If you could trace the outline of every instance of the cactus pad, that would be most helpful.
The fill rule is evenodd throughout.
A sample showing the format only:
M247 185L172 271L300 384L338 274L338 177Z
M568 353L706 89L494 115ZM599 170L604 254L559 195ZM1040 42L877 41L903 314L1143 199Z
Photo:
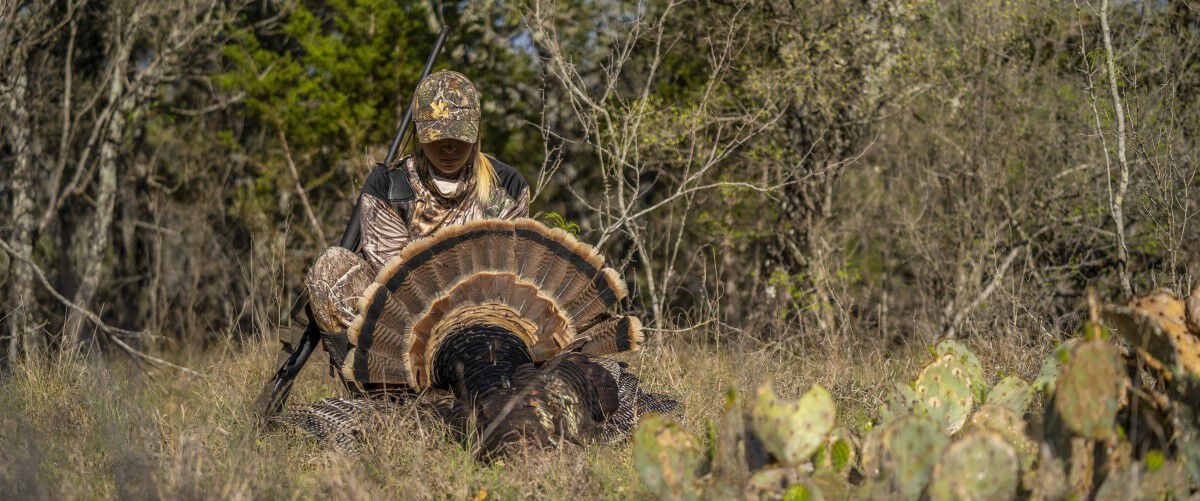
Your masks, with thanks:
M881 440L882 456L881 470L884 476L891 479L895 487L905 499L917 499L927 484L934 466L949 442L949 438L943 434L940 424L923 415L910 415L901 418L884 430Z
M891 483L877 479L869 479L858 485L853 491L853 497L850 499L869 501L874 501L878 500L883 501L897 499L898 495L895 491Z
M847 430L839 428L832 431L824 442L819 446L812 459L813 465L816 469L831 472L840 475L848 473L849 468L857 462L853 442L853 438Z
M819 489L806 483L801 483L788 488L783 494L782 501L815 501L824 499Z
M926 366L914 383L914 389L919 401L914 413L930 416L948 435L956 432L963 424L969 415L974 405L974 393L969 372L960 361L961 356L947 354L941 356Z
M1042 392L1045 396L1053 393L1058 379L1061 372L1061 367L1063 363L1068 357L1069 352L1080 342L1081 338L1071 338L1059 344L1051 354L1047 356L1039 372L1038 376L1032 384L1034 390Z
M1096 476L1095 451L1096 441L1080 437L1071 437L1069 442L1070 456L1067 465L1067 480L1072 492L1080 494L1082 499L1089 499L1088 495L1094 490L1093 482Z
M693 437L668 418L656 415L650 415L643 419L633 435L632 458L634 466L643 482L652 493L661 498L693 498L698 496L699 491L696 485L696 475L702 460L701 450Z
M825 471L813 474L810 478L808 483L817 489L820 493L822 499L828 501L849 499L850 491L850 487L846 479L833 472Z
M1108 342L1096 339L1082 342L1072 350L1060 376L1054 394L1055 415L1074 432L1087 438L1106 439L1115 431L1115 421L1121 394L1127 382L1117 351Z
M977 356L962 343L955 340L943 340L935 347L934 352L939 356L948 355L953 355L966 371L971 380L972 388L976 400L981 400L987 389L983 368Z
M715 452L712 457L712 463L714 476L731 484L742 485L749 476L748 461L746 457L746 449L744 445L746 438L746 425L741 403L741 399L736 391L731 389L727 392L724 412L716 431L716 437Z
M1139 487L1141 499L1183 499L1189 497L1188 473L1185 466L1182 462L1174 460L1165 460L1158 468L1152 469L1146 466Z
M1126 306L1105 306L1104 316L1133 347L1140 348L1139 353L1149 366L1161 372L1167 372L1167 376L1200 378L1200 340L1195 333L1188 332L1185 301L1175 298L1169 291L1161 290L1146 296L1134 299Z
M820 492L809 481L804 473L793 467L776 467L757 471L744 486L743 497L747 499L773 498L779 499L821 499Z
M1122 499L1137 499L1139 474L1136 465L1131 465L1127 467L1111 471L1107 476L1097 491L1096 499L1107 499L1111 500Z
M984 404L972 416L966 428L969 432L988 431L996 433L1012 446L1017 455L1022 472L1030 470L1038 453L1038 444L1026 435L1026 425L1022 418L1009 408L993 404Z
M880 475L882 448L882 436L885 428L879 427L871 430L863 437L860 450L858 466L861 472L868 478L875 478Z
M986 400L988 404L1000 405L1009 408L1019 415L1024 414L1032 398L1032 387L1021 378L1014 376L1009 376L1000 381L988 392Z
M980 431L969 434L947 448L935 468L929 491L931 500L986 499L1011 499L1016 495L1019 482L1019 474L1016 454L1011 446L999 435L988 431Z
M879 426L885 426L893 422L900 417L912 413L918 402L915 392L911 386L903 382L899 382L895 384L893 391L886 398L879 411Z
M752 422L756 433L768 451L785 465L794 465L807 461L833 428L836 409L831 395L819 385L813 385L809 391L796 402L783 400L777 396L768 383L758 388L752 412Z
M1096 499L1189 499L1189 487L1187 481L1187 474L1182 464L1176 461L1163 460L1156 468L1152 469L1145 465L1135 463L1111 471L1097 490Z

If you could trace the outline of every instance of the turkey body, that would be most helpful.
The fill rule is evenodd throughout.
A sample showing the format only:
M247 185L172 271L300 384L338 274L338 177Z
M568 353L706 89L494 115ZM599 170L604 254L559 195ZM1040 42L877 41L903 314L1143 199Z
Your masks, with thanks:
M624 283L595 250L561 230L548 228L533 220L501 221L488 220L448 229L413 244L381 271L362 296L360 312L347 332L328 334L325 344L335 371L357 399L328 399L278 417L348 451L354 448L355 438L370 432L361 424L361 412L386 410L388 404L365 404L356 400L385 399L436 389L451 391L454 399L437 413L485 458L520 451L545 450L566 442L614 441L626 436L644 412L673 412L679 405L668 397L644 392L637 377L622 363L605 356L638 349L642 336L639 320L612 311L627 294Z
M519 337L499 327L491 325L475 325L463 329L444 344L435 363L435 386L451 390L461 408L457 414L466 418L460 425L465 433L474 433L482 455L490 457L500 453L553 448L561 439L580 444L600 437L611 417L615 416L621 404L616 375L585 355L574 353L565 353L540 366L534 364L531 353Z

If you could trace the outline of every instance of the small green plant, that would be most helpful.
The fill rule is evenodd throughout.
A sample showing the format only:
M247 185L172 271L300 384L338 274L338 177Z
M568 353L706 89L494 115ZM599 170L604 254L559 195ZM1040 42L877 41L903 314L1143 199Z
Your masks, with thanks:
M552 211L542 214L542 221L548 226L565 230L575 236L579 236L582 230L578 223L567 219L564 215Z

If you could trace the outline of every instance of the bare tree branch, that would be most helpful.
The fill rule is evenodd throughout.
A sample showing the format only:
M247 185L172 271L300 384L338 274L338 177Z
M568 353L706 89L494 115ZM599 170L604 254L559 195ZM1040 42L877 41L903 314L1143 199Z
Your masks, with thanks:
M5 241L0 238L0 246L13 258L27 265L33 272L43 287L61 303L89 320L103 332L108 333L108 339L128 354L136 358L155 364L175 369L196 376L203 376L199 372L147 354L136 349L120 339L120 335L139 337L146 336L145 332L127 330L108 325L94 313L70 300L61 294L52 286L39 266L26 256L19 254Z
M327 242L319 221L316 217L300 179L298 171L293 160L288 142L282 128L278 128L277 131L280 142L283 148L284 156L290 172L294 185L296 191L302 203L306 215L322 246Z
M958 327L970 313L992 294L1012 263L1025 245L1023 244L1013 247L995 271L986 287L980 291L970 303L964 307L957 310L945 327L939 339L952 339L956 337ZM953 306L952 302L947 306Z
M1120 167L1118 187L1115 195L1110 193L1112 218L1116 227L1118 271L1123 294L1128 298L1133 296L1129 266L1128 246L1126 242L1124 212L1124 201L1130 180L1130 169L1126 154L1126 136L1124 111L1118 87L1108 15L1108 0L1101 0L1100 16L1105 48L1107 70L1110 90L1116 117L1116 126L1117 154Z

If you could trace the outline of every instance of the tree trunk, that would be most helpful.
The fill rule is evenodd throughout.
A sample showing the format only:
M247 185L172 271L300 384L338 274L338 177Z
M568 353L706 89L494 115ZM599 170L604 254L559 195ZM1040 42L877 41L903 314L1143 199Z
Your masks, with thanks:
M13 63L9 68L11 81L7 103L12 120L7 129L8 141L13 151L13 170L10 178L12 197L10 212L13 229L9 237L10 244L16 252L31 258L34 219L32 190L33 186L31 130L32 124L28 107L28 82L23 51L19 48L13 56ZM11 359L36 351L45 344L45 338L33 328L36 305L33 295L33 272L26 263L13 258L11 283L8 289L7 303L12 309L8 324L10 340L8 354Z
M77 239L75 269L79 271L79 284L73 299L75 303L89 309L105 270L105 252L109 246L109 235L113 217L117 177L117 159L127 120L135 105L135 93L126 89L126 71L130 50L129 40L120 40L119 48L113 56L111 84L108 90L108 102L117 109L107 124L99 155L94 197L95 207L91 217ZM87 320L79 311L69 310L64 329L64 349L82 347Z

